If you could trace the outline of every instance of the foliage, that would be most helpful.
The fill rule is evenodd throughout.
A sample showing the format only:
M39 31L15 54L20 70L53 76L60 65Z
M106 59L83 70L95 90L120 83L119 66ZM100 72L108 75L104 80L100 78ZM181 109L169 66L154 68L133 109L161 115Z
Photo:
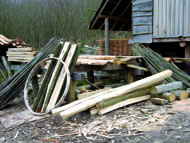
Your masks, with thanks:
M90 21L96 12L88 11L88 8L95 9L99 7L101 0L41 0L0 0L0 33L3 34L9 38L15 38L17 37L24 40L28 43L35 47L41 47L52 37L64 37L69 40L76 41L77 39L81 40L81 39L85 40L98 39L103 36L103 32L99 31L89 31L88 28L89 23L83 21Z

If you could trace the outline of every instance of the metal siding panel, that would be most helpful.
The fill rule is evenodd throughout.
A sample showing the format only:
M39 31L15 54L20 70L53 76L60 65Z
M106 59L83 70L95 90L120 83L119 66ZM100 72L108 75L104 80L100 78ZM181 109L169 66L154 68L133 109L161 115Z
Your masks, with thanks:
M154 27L153 25L153 36L157 36L158 34L158 18L159 14L158 16L159 12L158 14L158 8L159 0L154 0L154 9L153 7L154 11L153 13L154 13L153 21L154 19L153 23Z
M171 23L170 19L171 17L171 5L170 7L171 3L171 0L167 0L167 15L166 13L167 17L167 33L166 31L167 34L165 35L171 35L171 31L170 27Z
M148 16L152 16L152 12L133 12L132 15L132 17L137 17Z
M167 29L167 25L166 21L167 17L166 18L167 10L167 2L168 1L164 0L162 4L163 14L165 16L162 16L162 35L166 35Z
M179 36L179 9L178 11L180 3L181 2L178 2L182 0L176 0L176 5L175 18L175 35Z
M133 2L133 5L136 5L149 2L152 2L152 0L137 0Z
M175 36L175 28L174 30L175 26L175 10L176 12L175 5L175 1L173 0L171 0L171 26L170 24L171 32L171 36Z
M190 23L189 18L190 20L189 16L190 15L189 12L190 5L189 7L190 3L190 0L184 0L184 37L188 37L190 35L189 30L189 23L190 25L189 21Z
M162 34L162 15L163 17L162 12L162 6L163 0L159 0L159 10L158 8L159 12L158 10L159 15L158 16L159 20L157 21L159 21L158 28L159 33L158 34L160 37Z
M183 36L183 30L184 32L183 27L183 18L184 14L183 9L184 6L183 1L185 0L180 0L180 5L179 6L180 10L179 8L180 15L179 13L180 18L178 19L180 19L179 22L179 36Z

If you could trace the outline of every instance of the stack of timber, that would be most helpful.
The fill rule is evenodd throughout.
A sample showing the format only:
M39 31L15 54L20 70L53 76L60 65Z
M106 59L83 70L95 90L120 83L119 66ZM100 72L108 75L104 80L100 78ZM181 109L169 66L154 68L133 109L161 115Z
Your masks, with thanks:
M116 65L120 65L124 64L122 65L131 64L136 64L139 59L143 57L139 56L105 56L95 55L97 56L90 55L86 55L84 56L79 56L78 60L77 61L76 65L93 65L102 66L110 64Z
M55 49L60 43L62 40L60 39L52 38L44 47L34 59L33 59L28 63L20 70L6 81L2 84L0 86L0 109L1 109L12 102L14 99L20 95L24 88L24 85L28 76L30 71L34 68L34 66L42 60L48 57Z
M178 100L180 100L188 98L188 91L182 90L181 91L182 87L182 84L183 86L182 82L171 82L173 83L164 84L156 86L152 88L150 94L151 92L152 103L163 105L163 104L167 104L168 101L170 103L173 102L177 99Z
M8 48L7 54L8 60L8 61L15 62L22 62L26 63L30 61L36 56L38 52L37 51L36 52L34 48L30 47L22 47L20 48Z
M101 91L96 92L92 94L87 94L83 96L78 96L79 100L76 101L58 108L56 108L51 111L54 116L60 116L65 119L73 115L86 110L90 108L91 114L104 114L119 108L135 103L143 101L150 99L150 92L153 86L160 84L160 82L164 80L172 75L172 71L168 70L159 73L151 76L141 80L134 82L130 84L119 87L118 88L108 89Z
M177 81L181 81L183 84L183 89L190 87L190 76L181 70L174 64L170 63L157 53L150 49L151 48L146 48L141 44L135 44L133 49L133 53L138 56L142 56L148 70L153 74L154 74L158 73L167 69L169 69L174 72L173 73L172 77L167 78L165 81L168 83L169 83Z
M74 85L71 84L70 87L68 95L64 93L68 85L67 84L67 74L68 74L65 68L61 62L59 61L51 61L45 74L40 88L36 92L35 98L34 102L32 106L32 111L38 113L47 113L55 107L59 106L60 101L62 105L66 100L68 98L76 98L74 97L67 97L70 96L75 96L75 92L73 95L72 93L77 90L73 89ZM55 57L61 60L68 66L70 72L71 74L73 70L75 65L78 58L79 52L80 51L77 45L78 44L71 44L70 42L66 42L61 45L55 50L54 57ZM62 102L61 99L65 99Z

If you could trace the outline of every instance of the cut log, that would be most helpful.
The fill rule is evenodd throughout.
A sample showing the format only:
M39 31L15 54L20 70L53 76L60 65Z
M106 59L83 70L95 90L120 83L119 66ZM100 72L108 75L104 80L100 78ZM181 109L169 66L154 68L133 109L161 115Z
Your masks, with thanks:
M91 99L85 98L86 100L83 102L79 100L75 102L77 102L78 103L73 102L73 104L71 103L72 105L74 104L78 104L75 106L73 106L70 108L61 112L60 115L61 117L66 118L67 118L75 114L86 110L94 106L98 103L105 100L119 96L121 96L138 89L146 87L158 82L159 82L165 79L166 78L170 77L172 75L172 71L168 70L162 72L151 76L146 78L124 86L113 90L112 92L108 92L107 94L102 94L100 93L96 95L89 97ZM68 103L67 107L70 106ZM83 100L82 98L81 100Z
M168 100L159 98L151 98L151 102L154 104L159 105L164 105L168 104Z
M99 110L98 114L101 115L102 115L111 111L124 107L128 105L144 101L150 99L150 95L148 95L144 96L135 98L129 99L126 100L113 105Z
M175 94L168 92L164 92L166 93L158 94L151 94L151 98L159 98L168 100L170 103L175 101L176 99L176 98Z
M182 82L172 82L172 83L160 85L153 88L151 92L151 94L158 94L171 91L174 90L181 89L183 85Z
M173 94L175 94L177 100L180 100L187 99L189 95L188 92L188 91L183 90L179 90L177 91L172 91Z
M106 89L102 89L90 92L82 94L78 94L77 97L79 99L81 99L86 98L101 92L106 91L110 89L113 89L111 88L104 88Z
M105 108L107 107L123 101L129 99L139 97L150 94L151 88L151 87L155 86L154 85L149 87L141 89L140 89L136 91L132 92L122 96L117 97L103 101L96 104L97 107L100 108Z
M95 107L94 107L90 109L90 115L92 116L96 115L99 111L99 109Z

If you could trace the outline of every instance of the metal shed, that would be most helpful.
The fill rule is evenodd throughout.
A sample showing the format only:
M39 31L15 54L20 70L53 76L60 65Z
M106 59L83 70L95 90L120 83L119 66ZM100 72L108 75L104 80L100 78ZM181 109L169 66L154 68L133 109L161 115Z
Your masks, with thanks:
M190 0L103 0L102 3L90 25L90 29L104 29L104 22L105 18L109 18L109 30L122 30L127 31L132 29L133 42L149 43L162 42L175 42L190 41Z

